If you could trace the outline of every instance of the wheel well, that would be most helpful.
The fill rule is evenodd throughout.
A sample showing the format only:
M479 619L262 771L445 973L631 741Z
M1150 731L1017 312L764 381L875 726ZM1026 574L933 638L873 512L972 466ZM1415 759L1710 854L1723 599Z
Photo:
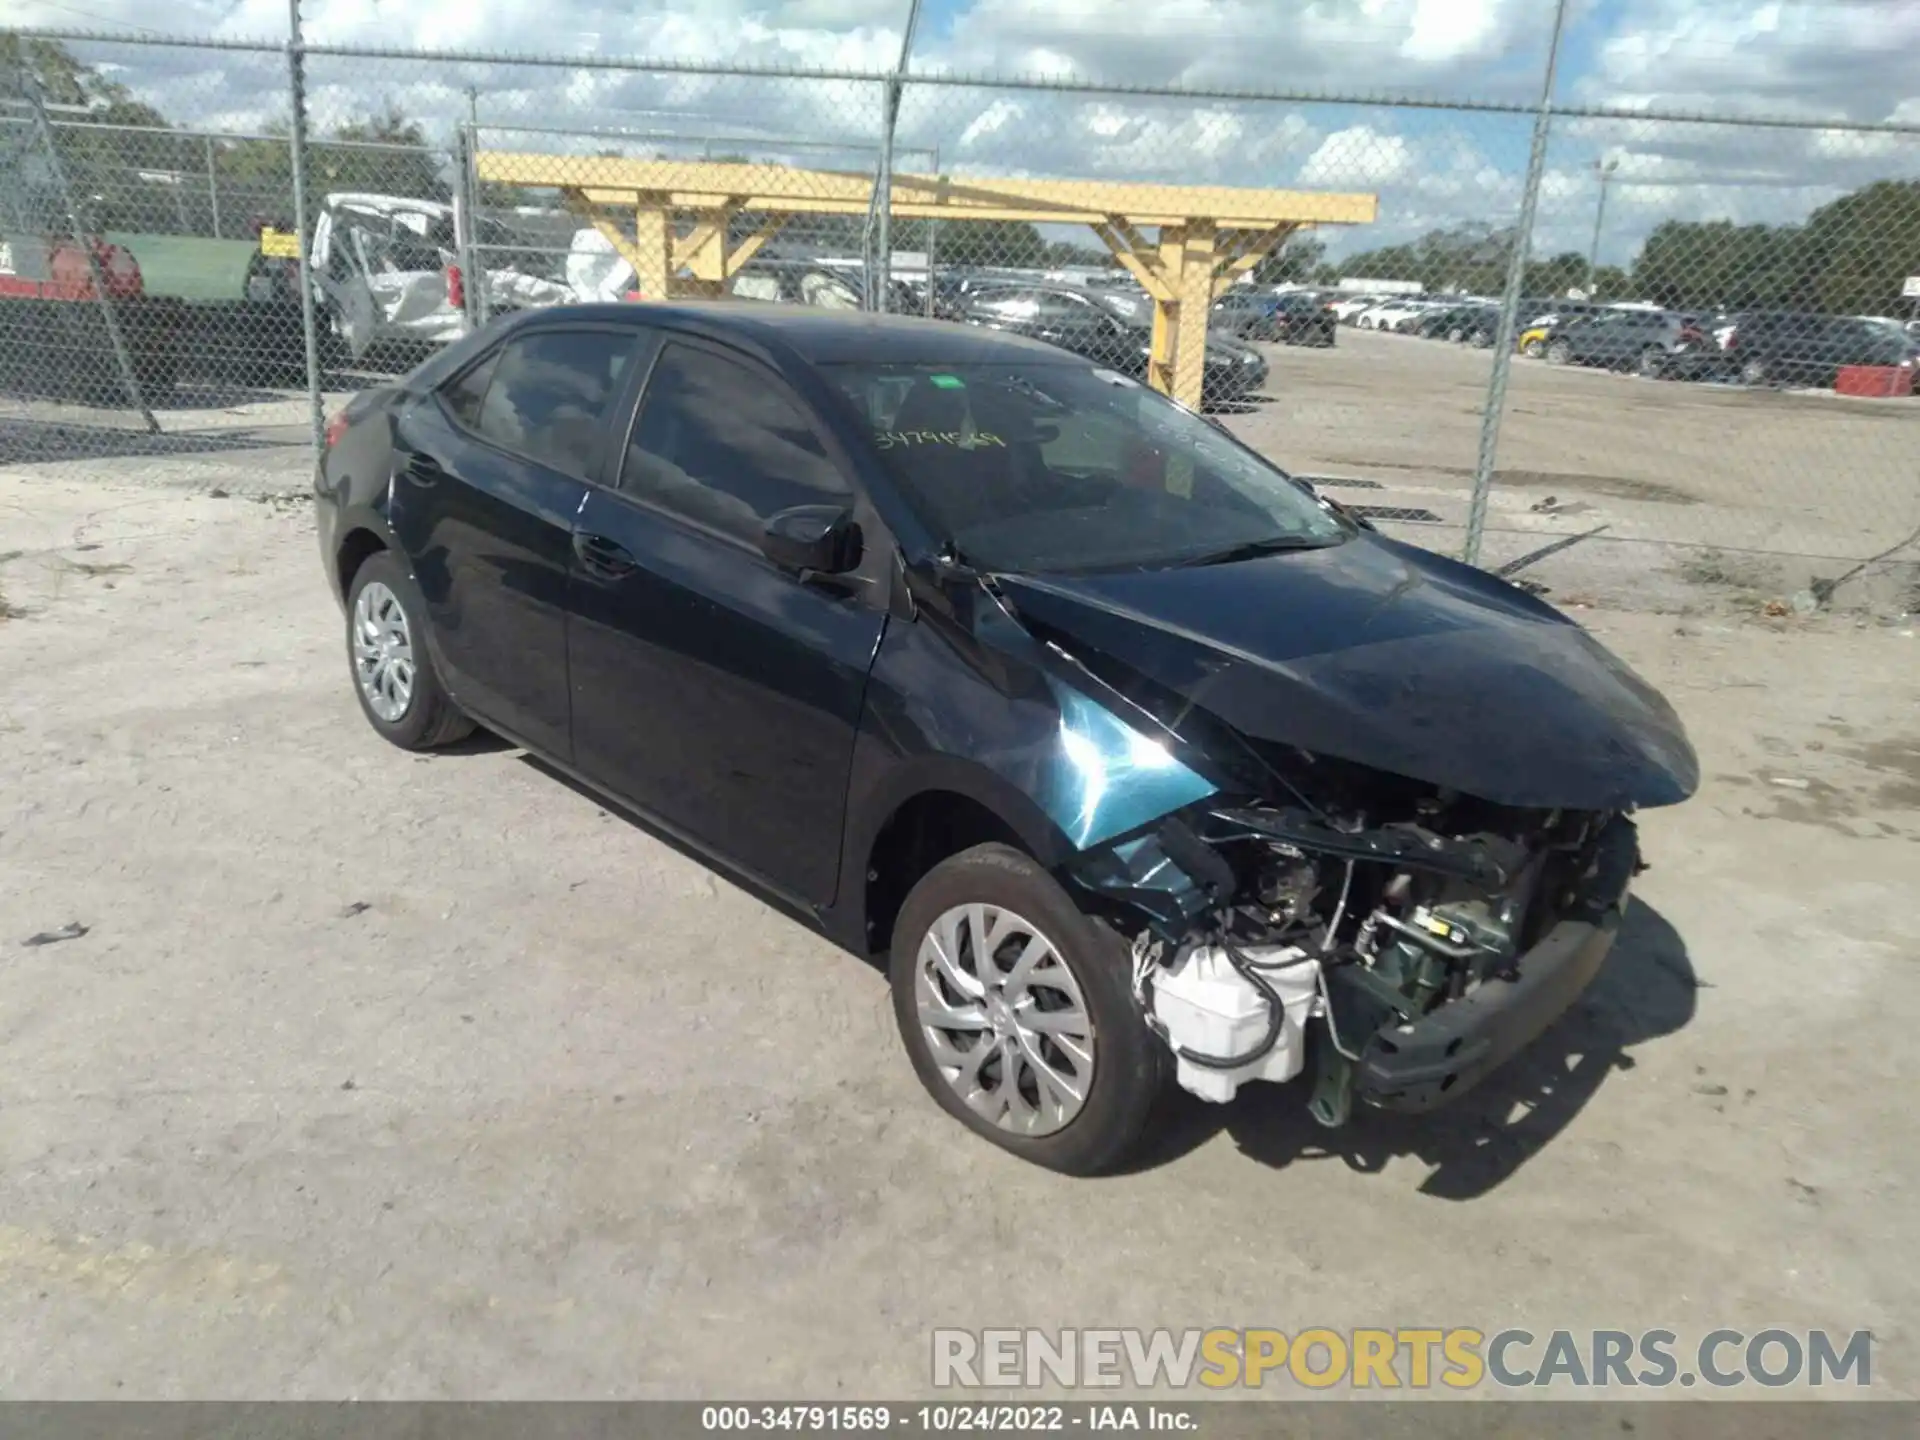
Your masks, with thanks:
M950 791L927 791L904 801L876 834L867 858L865 918L869 952L884 953L891 945L894 922L910 890L927 872L949 857L981 843L1000 842L1025 850L1013 828L985 805L966 796Z
M337 569L340 593L343 598L350 594L354 577L361 565L371 556L387 548L379 536L367 529L358 528L351 531L340 543L337 559Z

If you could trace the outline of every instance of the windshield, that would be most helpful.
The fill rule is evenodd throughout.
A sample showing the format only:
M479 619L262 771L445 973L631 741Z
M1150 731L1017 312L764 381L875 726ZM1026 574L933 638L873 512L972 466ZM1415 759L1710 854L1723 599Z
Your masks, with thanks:
M1129 377L1079 364L1021 361L977 366L839 364L824 366L869 428L877 457L923 522L977 568L1013 572L1155 569L1201 561L1246 547L1291 548L1339 543L1351 529L1285 474L1207 422Z

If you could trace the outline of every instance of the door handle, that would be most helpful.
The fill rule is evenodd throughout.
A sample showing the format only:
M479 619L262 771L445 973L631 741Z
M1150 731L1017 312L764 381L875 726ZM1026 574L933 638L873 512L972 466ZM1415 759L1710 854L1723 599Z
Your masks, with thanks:
M632 573L638 568L637 562L627 549L607 537L586 533L576 532L573 537L574 551L582 566L589 572L602 578L617 579Z
M401 468L404 476L413 484L424 487L432 486L447 475L445 471L433 458L422 453L415 452L407 455Z

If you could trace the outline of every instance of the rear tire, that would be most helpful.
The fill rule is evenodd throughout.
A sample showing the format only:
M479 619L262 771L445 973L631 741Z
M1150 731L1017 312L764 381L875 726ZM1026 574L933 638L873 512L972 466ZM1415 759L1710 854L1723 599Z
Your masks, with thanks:
M1740 377L1743 384L1754 387L1766 386L1772 377L1765 363L1757 358L1743 362L1740 368Z
M1081 913L1057 883L1030 858L1005 844L984 844L952 856L925 875L908 895L894 926L890 974L896 1021L916 1074L941 1107L972 1131L1026 1161L1070 1175L1096 1175L1121 1166L1137 1148L1166 1079L1165 1048L1150 1032L1132 995L1127 947L1116 933Z
M390 551L381 551L368 557L355 573L347 597L347 651L355 695L368 722L381 737L406 751L425 751L462 739L476 728L447 693L436 672L427 642L424 602L409 573Z
M1666 377L1666 357L1663 351L1655 347L1649 347L1640 355L1638 363L1638 373L1646 378L1658 380Z
M1552 365L1565 365L1571 362L1572 354L1570 343L1564 341L1555 341L1547 346L1545 350L1545 360Z

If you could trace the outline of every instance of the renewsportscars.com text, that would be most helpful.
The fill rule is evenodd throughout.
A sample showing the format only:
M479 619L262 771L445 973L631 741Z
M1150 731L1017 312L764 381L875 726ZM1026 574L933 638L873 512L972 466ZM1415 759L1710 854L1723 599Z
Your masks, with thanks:
M1871 1383L1872 1332L1719 1329L1687 1342L1672 1330L1497 1331L1460 1327L1384 1329L1191 1329L935 1330L932 1339L932 1383L939 1388L1013 1389L1031 1387L1168 1389L1348 1386L1355 1389L1600 1388L1868 1387Z

